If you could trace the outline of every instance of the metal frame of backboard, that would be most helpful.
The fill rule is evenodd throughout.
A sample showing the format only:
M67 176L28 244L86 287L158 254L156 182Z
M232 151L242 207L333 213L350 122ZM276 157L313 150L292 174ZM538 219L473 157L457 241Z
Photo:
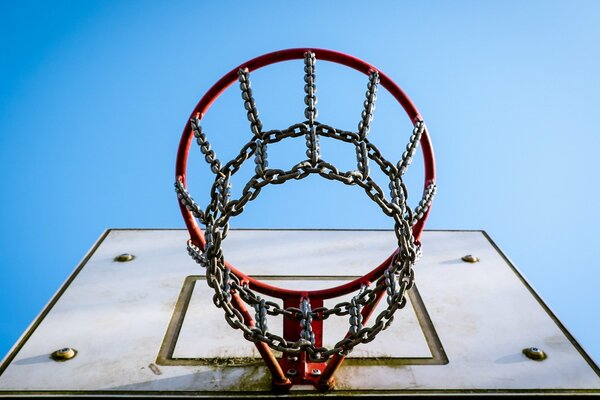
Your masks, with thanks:
M176 305L156 361L157 365L209 365L213 363L212 359L175 357L174 352L177 341L196 282L205 280L205 276L193 275L186 277ZM423 301L415 284L408 294L410 301L431 354L431 357L395 357L386 359L386 365L443 365L448 363L448 358ZM253 276L262 280L273 280L288 279L305 281L320 280L341 280L348 281L358 278L355 276ZM359 358L348 358L344 365L359 365L371 362L377 357L363 357ZM259 365L263 365L262 358L252 359Z

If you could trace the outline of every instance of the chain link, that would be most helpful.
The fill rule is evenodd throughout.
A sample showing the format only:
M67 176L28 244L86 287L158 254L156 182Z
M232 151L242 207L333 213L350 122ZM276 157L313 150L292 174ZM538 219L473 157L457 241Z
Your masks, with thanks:
M210 191L210 201L203 212L194 201L179 178L174 186L181 202L205 227L206 246L203 250L189 239L187 246L189 255L206 270L207 283L215 292L213 302L224 311L226 321L234 328L242 330L246 340L266 342L273 349L290 354L306 352L312 362L324 362L334 354L347 355L358 343L368 343L391 324L395 312L406 305L406 293L414 282L413 266L421 254L420 244L413 239L412 228L426 213L436 192L435 183L431 182L424 191L422 199L414 211L407 205L408 193L402 178L414 155L421 137L426 128L422 120L417 120L405 152L396 166L384 158L381 153L367 138L374 111L379 74L375 71L370 72L362 118L357 132L344 131L317 122L315 74L315 54L309 51L305 55L305 115L308 120L283 130L263 131L251 90L249 72L241 68L238 74L242 96L253 136L236 157L222 166L202 131L198 117L191 120L191 126L201 151L216 177ZM302 298L298 307L283 308L276 302L263 299L225 265L221 243L227 236L230 218L241 213L248 202L254 200L264 186L303 179L312 174L317 174L327 179L361 187L370 199L380 206L383 213L393 219L398 250L381 277L375 283L362 285L358 293L348 301L343 301L330 308L322 307L312 309L309 297ZM308 157L288 170L268 169L267 146L283 139L305 136ZM321 159L318 140L319 135L354 144L357 156L357 170L341 171L333 165ZM348 316L349 326L348 335L329 349L316 344L311 322L325 320L332 316ZM289 341L268 331L267 316L280 316L298 321L301 335L297 341ZM255 175L247 182L238 198L230 199L231 180L244 162L253 156L255 164ZM365 306L374 305L384 290L388 306L380 312L370 326L363 326L362 310ZM369 177L368 160L374 161L389 179L389 200L379 185ZM233 292L256 311L254 325L245 323L242 314L231 302Z
M377 87L379 83L379 73L376 71L371 71L369 74L369 81L367 87L366 98L364 102L364 109L361 115L362 119L358 126L358 131L360 139L364 140L369 132L370 128L370 124L373 118L373 113L375 109L375 103L376 99Z
M437 190L437 186L434 182L430 182L425 189L423 196L419 204L414 211L411 222L413 226L423 217L430 207Z
M425 125L423 121L417 120L405 151L402 156L401 161L399 162L397 167L399 175L403 175L410 164L412 160L417 148L423 132L425 131Z
M312 318L311 307L310 302L308 298L303 298L300 303L300 309L301 315L300 324L301 332L300 337L309 343L314 346L315 342L315 336L312 327Z
M259 114L255 104L255 101L252 95L251 84L249 76L249 72L247 68L243 68L238 71L238 79L240 84L240 88L242 93L242 98L244 101L244 106L247 112L247 117L251 125L251 130L253 134L257 137L261 136L262 124L259 118Z
M205 222L205 213L196 203L182 183L178 178L175 183L175 189L178 196L181 202L186 208L189 211L199 220L204 224Z
M210 164L213 173L218 174L221 168L220 161L216 158L216 154L211 148L210 143L207 141L206 136L203 132L200 123L200 119L196 117L196 118L191 119L191 126L198 145L202 153L205 157L206 162Z
M304 70L305 74L304 79L305 83L304 90L306 94L304 101L306 105L305 116L308 120L311 127L313 125L318 115L318 112L316 108L317 100L316 96L315 73L315 66L316 60L315 53L311 52L306 52L304 56L304 64L305 62Z
M348 311L350 316L349 321L350 327L349 331L351 335L356 335L359 330L364 326L362 324L363 318L361 313L362 309L362 305L360 301L361 294L366 290L366 285L363 285L360 290L356 295L352 297Z
M315 68L316 58L314 53L310 52L306 52L304 57L305 67L304 66L305 75L304 79L305 83L304 90L306 94L304 101L306 105L305 116L308 120L309 129L305 136L307 149L306 154L312 165L315 166L320 157L320 152L319 139L315 129L315 124L318 113L316 106L317 102L315 79Z
M266 315L267 317L267 305L265 300L259 297L257 298L258 302L254 304L255 312L255 317L256 327L259 331L258 333L264 336L268 331L267 320Z

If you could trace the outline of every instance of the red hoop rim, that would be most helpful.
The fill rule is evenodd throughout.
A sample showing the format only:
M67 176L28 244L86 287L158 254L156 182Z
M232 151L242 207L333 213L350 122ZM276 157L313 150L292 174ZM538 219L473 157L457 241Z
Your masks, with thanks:
M368 76L370 71L378 71L380 83L401 105L413 123L423 119L416 107L403 90L384 73L377 68L358 58L336 51L314 48L294 48L268 53L250 60L231 70L218 81L205 93L192 112L188 121L197 116L201 119L216 99L230 86L238 81L238 72L240 68L247 68L250 72L275 63L299 59L303 59L306 52L310 51L315 53L317 60L337 63L354 69ZM363 276L345 284L330 288L310 291L290 290L266 284L243 273L227 262L224 263L240 280L248 282L249 287L263 294L278 298L303 297L308 297L325 299L337 297L360 289L363 284L369 284L379 278L391 262L397 250L381 264ZM179 145L176 162L176 178L187 188L186 174L189 151L194 137L189 121L184 128ZM435 181L435 164L433 148L426 128L421 137L420 141L424 162L424 188ZM192 242L201 249L204 249L205 243L204 233L198 225L194 216L183 204L179 202L180 209ZM430 207L412 229L415 240L419 240L431 208Z

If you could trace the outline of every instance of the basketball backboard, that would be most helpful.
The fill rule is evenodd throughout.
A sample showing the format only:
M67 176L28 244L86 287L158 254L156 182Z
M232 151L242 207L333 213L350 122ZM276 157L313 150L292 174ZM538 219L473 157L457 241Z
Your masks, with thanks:
M231 329L212 301L213 293L204 280L204 270L185 253L187 230L112 229L104 233L48 305L22 336L0 366L0 395L68 395L237 396L260 397L276 396L271 392L270 375L252 343L244 340L240 331ZM422 237L424 255L415 268L415 285L409 293L409 306L397 312L391 326L369 343L357 346L336 374L336 389L330 395L409 395L600 394L600 370L486 233L482 231L425 231ZM380 230L233 230L223 245L227 260L249 274L281 287L317 289L331 286L360 276L389 256L395 245L394 231ZM347 327L347 317L331 320L322 340L326 345L342 336ZM63 362L51 359L51 354L61 348L74 348L76 356ZM543 360L529 359L522 350L536 347L548 356ZM292 395L317 395L313 386L293 386ZM281 323L273 318L268 326L274 331L281 330ZM468 253L480 260L472 263L461 260ZM133 255L116 261L121 254Z

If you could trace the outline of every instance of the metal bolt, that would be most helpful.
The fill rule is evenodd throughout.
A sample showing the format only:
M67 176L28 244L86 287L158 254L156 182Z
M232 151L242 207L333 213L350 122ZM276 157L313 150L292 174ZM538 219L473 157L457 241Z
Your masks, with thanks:
M288 362L298 362L298 357L296 356L288 356L287 359Z
M53 360L58 361L65 361L69 360L73 358L77 355L77 350L76 350L72 348L63 348L53 352L50 356Z
M286 374L287 376L291 376L292 377L297 375L297 370L292 368L291 368L287 370Z
M480 261L478 257L474 256L469 254L462 257L462 260L465 262L472 263L476 263Z
M316 376L320 376L321 374L321 370L315 368L311 370L311 375Z
M536 347L530 347L522 350L523 354L530 359L538 361L542 361L546 359L547 355L543 350Z
M124 253L114 258L114 261L117 262L127 262L132 261L135 257L134 255L126 253Z

